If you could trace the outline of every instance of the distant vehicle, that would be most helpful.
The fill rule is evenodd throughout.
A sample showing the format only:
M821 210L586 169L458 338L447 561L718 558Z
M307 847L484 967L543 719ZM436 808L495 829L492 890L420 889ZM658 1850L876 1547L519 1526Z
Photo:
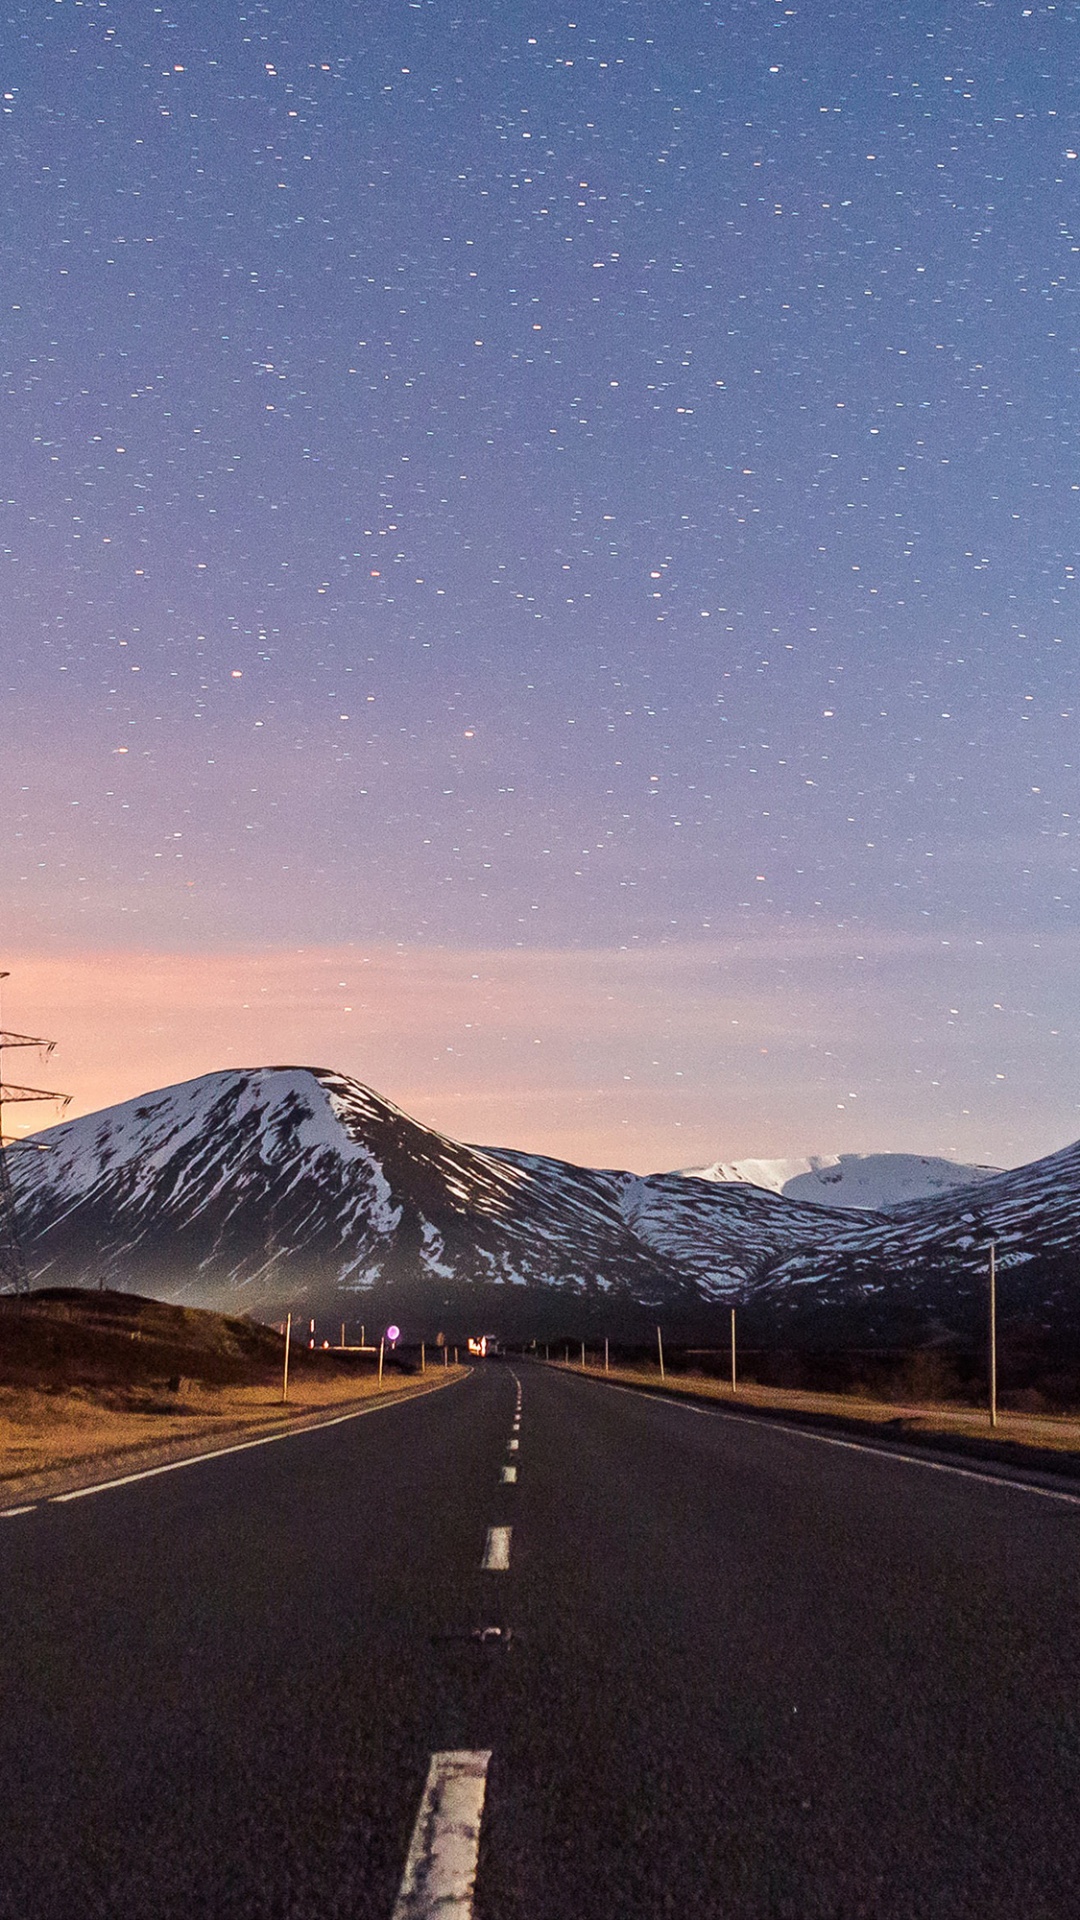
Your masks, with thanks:
M497 1339L490 1335L468 1336L468 1352L475 1357L489 1357L500 1352L500 1344Z

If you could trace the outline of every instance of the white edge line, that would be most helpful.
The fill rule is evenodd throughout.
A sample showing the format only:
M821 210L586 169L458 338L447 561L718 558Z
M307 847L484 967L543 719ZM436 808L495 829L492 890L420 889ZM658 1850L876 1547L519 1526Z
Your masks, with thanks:
M402 1881L391 1920L426 1920L437 1915L442 1920L471 1920L478 1859L480 1829L491 1751L448 1751L433 1754L410 1842Z
M759 1420L721 1408L707 1407L662 1395L641 1393L639 1389L612 1382L592 1381L591 1384L605 1385L608 1391L622 1392L684 1411L758 1428L764 1425L795 1438L870 1455L876 1458L970 1479L980 1483L1026 1493L1073 1506L1080 1506L1080 1495L1038 1485L1032 1482L984 1472L903 1452L887 1444L876 1445L813 1432L769 1411Z
M13 1517L35 1511L38 1503L34 1502L26 1505L17 1506L4 1510L0 1511L0 1519Z
M66 1503L98 1493L258 1447L328 1429L366 1415L388 1410L443 1389L444 1383L440 1382L418 1393L356 1409L344 1414L266 1435L142 1470L101 1483L46 1497L48 1504ZM445 1385L455 1385L458 1381L449 1381Z

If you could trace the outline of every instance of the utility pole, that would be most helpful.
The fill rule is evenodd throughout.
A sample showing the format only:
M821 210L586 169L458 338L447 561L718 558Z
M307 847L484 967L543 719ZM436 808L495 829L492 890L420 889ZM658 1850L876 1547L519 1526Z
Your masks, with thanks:
M2 1055L5 1048L34 1047L49 1056L55 1045L54 1041L7 1031L0 1029L0 1292L28 1293L29 1289L25 1258L16 1223L14 1199L7 1157L9 1146L23 1143L6 1141L3 1132L3 1103L19 1103L42 1100L59 1100L65 1108L70 1102L70 1096L3 1081ZM1 970L0 981L9 978L8 970Z
M989 1249L989 1417L991 1428L996 1428L998 1422L997 1413L997 1324L996 1301L996 1246L992 1240Z
M288 1394L289 1354L290 1350L292 1314L289 1309L287 1317L284 1334L282 1387L281 1399L283 1404L287 1402Z

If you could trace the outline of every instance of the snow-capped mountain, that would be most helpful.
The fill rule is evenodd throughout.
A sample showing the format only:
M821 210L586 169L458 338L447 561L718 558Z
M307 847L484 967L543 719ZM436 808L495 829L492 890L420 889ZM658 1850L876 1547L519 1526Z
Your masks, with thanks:
M686 1177L712 1181L748 1184L791 1198L828 1206L877 1211L971 1185L1002 1171L995 1167L956 1162L937 1156L879 1153L829 1155L782 1159L746 1159L685 1170Z
M536 1317L536 1287L563 1302L614 1298L629 1312L663 1306L690 1309L745 1283L761 1261L806 1247L816 1224L832 1232L834 1220L749 1189L724 1194L674 1175L643 1179L514 1152L465 1146L420 1125L378 1095L333 1071L286 1067L217 1073L50 1129L11 1158L21 1225L35 1279L51 1283L101 1280L205 1304L274 1312L299 1302L359 1317L367 1297L392 1293L401 1313L447 1314L463 1286L478 1311L493 1288L499 1320ZM517 1315L507 1300L528 1290L533 1296Z
M1080 1247L1080 1145L1013 1173L980 1174L977 1182L874 1212L816 1204L745 1181L590 1169L509 1150L466 1146L418 1124L376 1093L331 1070L283 1067L216 1073L50 1129L11 1155L11 1172L31 1271L38 1284L110 1284L196 1304L275 1317L288 1308L375 1326L386 1314L420 1337L444 1326L458 1334L481 1325L511 1335L584 1331L639 1334L661 1317L672 1335L715 1332L716 1308L738 1301L749 1337L882 1340L970 1322L984 1294L988 1242L997 1242L1003 1299L1027 1315L1080 1326L1080 1292L1070 1278Z

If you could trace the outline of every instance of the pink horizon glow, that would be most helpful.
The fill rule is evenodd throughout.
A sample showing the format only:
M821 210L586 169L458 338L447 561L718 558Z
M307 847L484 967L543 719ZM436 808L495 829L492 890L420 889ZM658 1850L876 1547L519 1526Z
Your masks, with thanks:
M70 1092L69 1118L211 1071L276 1063L330 1067L363 1081L421 1121L459 1138L642 1172L749 1157L788 1157L813 1152L910 1150L1013 1165L1065 1145L1056 1091L1037 1101L1013 1062L997 1079L997 1106L989 1114L957 1067L927 1084L916 1047L898 1052L892 1025L879 1019L878 1000L911 962L911 941L862 939L858 988L834 991L850 960L850 939L808 934L802 943L788 931L782 946L766 937L628 950L477 951L340 947L181 954L111 951L9 954L3 1024L59 1042L47 1068L29 1070L30 1055L9 1056L6 1076ZM54 1123L54 1111L35 1105L7 1109L8 1130L19 1135ZM925 998L936 999L933 943L925 947ZM928 1015L914 1007L914 1032Z

